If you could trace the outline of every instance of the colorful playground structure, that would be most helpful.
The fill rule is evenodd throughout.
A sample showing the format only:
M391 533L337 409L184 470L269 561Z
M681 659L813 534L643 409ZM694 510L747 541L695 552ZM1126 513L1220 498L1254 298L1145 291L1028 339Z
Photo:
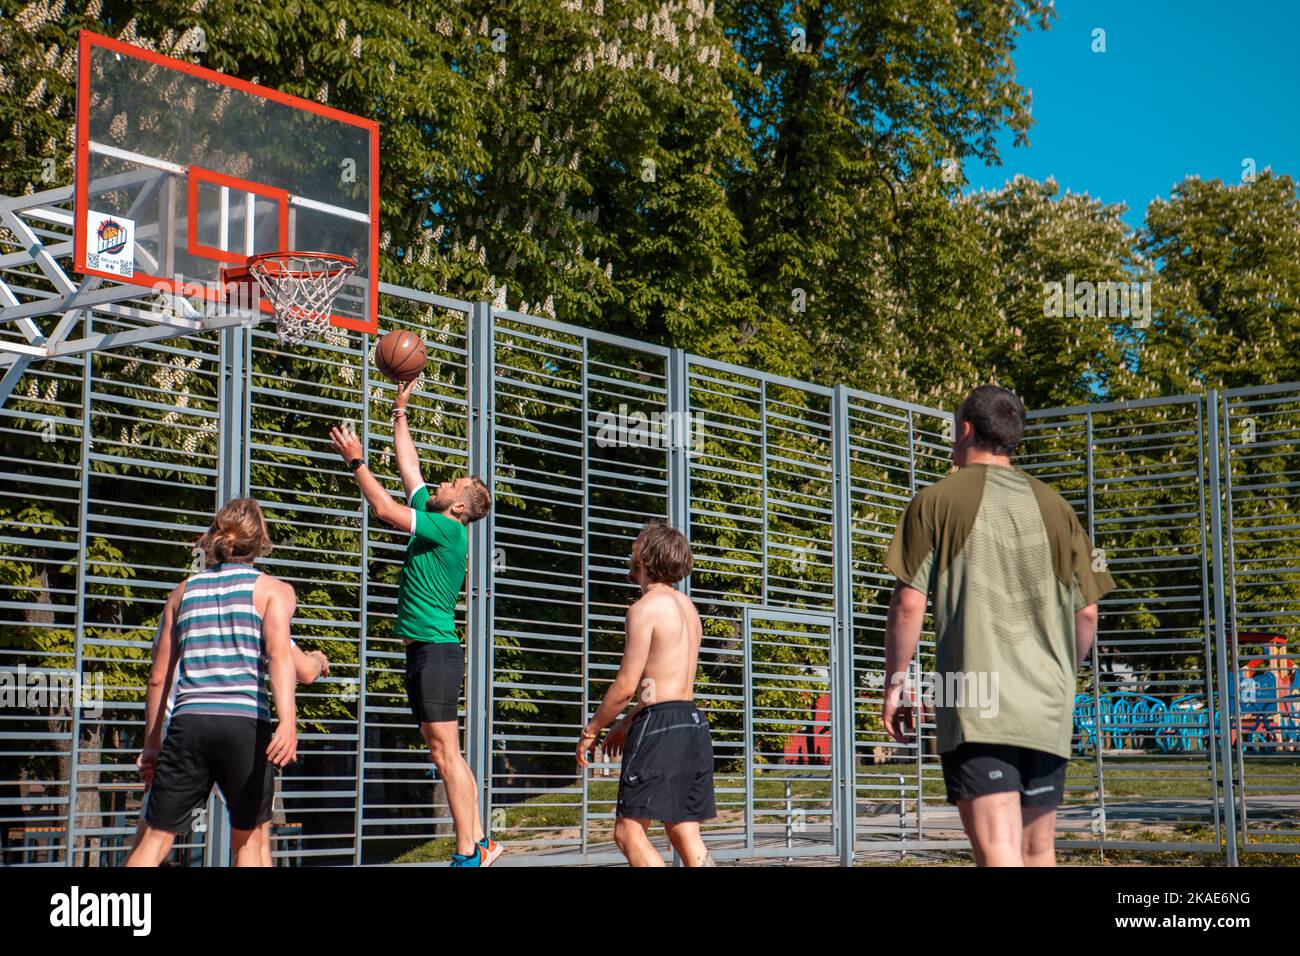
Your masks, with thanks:
M1137 692L1111 692L1100 695L1096 702L1089 692L1075 695L1073 717L1075 750L1080 753L1094 752L1100 735L1104 751L1137 751L1154 749L1164 753L1186 753L1206 750L1212 726L1217 726L1219 714L1216 706L1212 720L1203 694L1185 694L1168 699ZM1245 752L1300 752L1300 691L1295 682L1296 663L1289 654L1286 635L1255 632L1240 632L1242 645L1261 648L1260 655L1239 664L1238 681L1229 683L1229 710L1239 718L1231 724L1232 743L1236 745L1239 726ZM809 696L808 722L786 738L782 763L798 765L830 764L830 695Z
M1105 751L1155 749L1165 753L1181 753L1205 750L1211 727L1218 725L1219 713L1216 705L1212 719L1203 694L1190 694L1168 699L1135 692L1104 693L1096 700L1088 693L1077 694L1074 706L1074 735L1076 751L1085 752L1096 749L1099 736ZM1242 749L1257 752L1300 751L1300 691L1294 683L1295 662L1288 653L1288 641L1284 635L1242 631L1239 638L1245 646L1260 646L1262 655L1239 665L1237 682L1229 682L1228 699L1231 714L1238 716L1231 729L1234 746L1240 729Z

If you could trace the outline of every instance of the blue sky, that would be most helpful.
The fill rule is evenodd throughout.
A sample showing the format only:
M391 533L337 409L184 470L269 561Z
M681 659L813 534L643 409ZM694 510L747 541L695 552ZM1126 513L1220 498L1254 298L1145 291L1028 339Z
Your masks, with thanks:
M1057 15L1049 30L1022 34L1014 55L1018 83L1033 90L1033 123L1029 147L1013 148L1010 133L1000 137L1001 167L968 161L964 170L973 189L998 187L1019 172L1039 180L1054 176L1062 189L1128 205L1125 221L1138 227L1152 198L1168 197L1172 186L1190 174L1239 183L1244 159L1253 157L1259 171L1269 166L1279 173L1300 174L1300 1L1264 0L1248 4L1208 0L1056 0ZM1105 29L1106 53L1092 53L1093 29Z

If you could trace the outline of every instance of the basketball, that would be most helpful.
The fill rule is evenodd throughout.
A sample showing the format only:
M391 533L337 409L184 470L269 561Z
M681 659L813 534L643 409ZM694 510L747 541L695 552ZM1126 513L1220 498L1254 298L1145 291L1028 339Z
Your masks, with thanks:
M383 335L375 351L375 364L381 373L394 382L403 383L415 379L423 372L427 359L426 348L422 339L415 332L396 330Z

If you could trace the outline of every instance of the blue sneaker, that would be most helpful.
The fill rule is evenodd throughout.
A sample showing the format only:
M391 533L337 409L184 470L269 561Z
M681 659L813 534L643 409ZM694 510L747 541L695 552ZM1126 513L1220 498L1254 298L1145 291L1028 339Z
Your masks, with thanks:
M481 853L481 848L476 846L475 853L471 855L464 855L456 853L452 854L450 865L452 867L478 867L482 865L480 861Z

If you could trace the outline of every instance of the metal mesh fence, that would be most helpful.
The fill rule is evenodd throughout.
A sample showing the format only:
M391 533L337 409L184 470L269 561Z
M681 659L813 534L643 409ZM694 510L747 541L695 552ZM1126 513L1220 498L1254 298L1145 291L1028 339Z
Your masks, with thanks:
M383 286L381 326L420 330L431 357L409 419L427 480L475 471L492 484L494 515L471 531L471 566L459 616L469 660L462 726L488 824L523 859L558 863L618 860L612 834L619 765L602 757L580 774L573 757L578 731L614 678L621 653L630 542L649 518L664 518L688 530L697 564L687 586L705 624L695 691L713 726L718 817L703 828L716 857L786 859L963 846L959 823L944 794L931 722L902 745L881 730L885 618L894 582L881 562L902 510L917 490L949 473L950 414L880 396L802 383L504 310ZM247 492L263 503L277 548L263 566L296 587L295 640L331 659L330 676L300 691L301 760L283 774L273 831L280 864L422 862L449 848L451 813L404 699L404 647L392 630L405 538L374 520L328 442L329 425L351 421L383 483L401 495L391 451L393 385L370 374L371 337L340 333L306 347L282 347L269 330L241 328L32 365L0 415L5 447L0 493L4 566L0 670L90 683L96 705L81 706L65 695L0 709L0 826L5 864L119 865L134 833L141 792L136 771L151 647L162 602L193 566L192 542L223 498ZM1019 464L1067 496L1120 587L1103 602L1099 651L1081 671L1075 707L1075 749L1061 821L1072 845L1217 850L1236 833L1223 794L1235 792L1248 846L1295 845L1296 737L1291 681L1299 392L1286 387L1228 392L1222 407L1197 396L1034 412ZM227 860L220 802L214 797L177 853L181 864ZM1226 683L1218 673L1213 564L1225 561L1237 636ZM1217 547L1213 518L1218 414L1225 420L1227 540ZM916 665L929 668L935 649L928 621ZM112 316L90 311L93 331L113 332ZM1219 721L1234 728L1225 751Z
M1300 390L1294 384L1230 390L1223 397L1227 501L1227 560L1232 628L1228 636L1228 700L1234 714L1230 731L1233 745L1238 816L1244 851L1294 852L1300 848L1300 696L1295 677L1297 657L1289 643L1300 634L1300 463Z
M1186 397L1039 412L1032 415L1020 464L1058 490L1075 509L1094 543L1093 567L1110 571L1118 587L1101 601L1097 644L1090 662L1082 662L1076 691L1074 753L1067 777L1067 801L1059 815L1073 843L1117 847L1152 845L1218 851L1222 834L1217 737L1212 731L1213 649L1204 464L1206 450L1202 398Z

